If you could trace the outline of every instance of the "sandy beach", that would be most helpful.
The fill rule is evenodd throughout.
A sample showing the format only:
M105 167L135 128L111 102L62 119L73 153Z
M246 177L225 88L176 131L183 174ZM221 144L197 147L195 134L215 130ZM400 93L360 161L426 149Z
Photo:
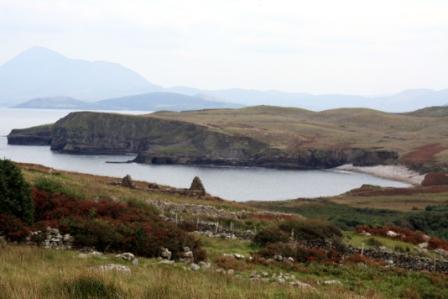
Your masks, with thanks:
M367 166L355 166L351 164L348 164L335 168L339 170L356 172L368 174L383 178L399 181L405 182L414 185L421 185L422 182L425 176L418 173L404 166L400 165L389 165Z

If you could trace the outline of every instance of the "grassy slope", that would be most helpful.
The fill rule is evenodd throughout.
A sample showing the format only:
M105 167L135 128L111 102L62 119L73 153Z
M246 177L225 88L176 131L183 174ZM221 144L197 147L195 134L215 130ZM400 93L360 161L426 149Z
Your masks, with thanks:
M437 117L448 117L448 106L438 106L434 107L429 107L405 114L410 115L424 117L432 117L430 116Z
M136 186L140 188L135 189L123 188L112 183L119 183L120 179L110 177L93 175L64 171L53 171L46 167L30 164L20 164L21 168L26 180L33 184L38 180L44 178L49 178L63 187L65 192L72 197L98 199L125 200L136 200L148 202L155 201L164 201L176 203L203 204L205 201L192 197L188 197L175 194L170 194L154 190L146 190L147 182L143 182L135 181ZM208 205L231 210L247 209L247 207L235 202L211 199L205 202ZM146 189L144 192L142 189Z
M328 265L313 263L308 265L300 264L293 268L285 268L279 264L264 266L258 264L244 263L234 276L215 273L217 259L224 253L240 253L246 256L255 250L248 241L214 239L201 237L209 258L213 263L212 269L193 273L183 269L182 263L176 266L160 265L155 259L142 259L137 267L118 260L112 256L108 256L104 259L95 258L79 259L76 252L48 250L23 246L15 246L0 249L0 298L86 298L85 293L92 289L102 293L98 298L298 298L356 298L360 295L370 298L393 298L414 295L418 298L423 297L442 298L448 295L448 288L446 276L438 274L429 274L380 268L375 266L343 265ZM47 168L29 165L21 165L22 169L28 181L33 182L50 177L60 183L65 192L74 196L90 198L109 198L115 200L124 200L135 199L147 202L158 200L180 203L193 203L218 207L231 210L252 209L244 204L215 200L204 200L152 191L133 190L109 184L117 179L66 172L53 172L49 174ZM330 198L313 202L299 201L279 202L275 204L275 209L301 213L312 218L324 218L336 215L343 217L366 217L362 212L354 213L355 209L347 205L332 203ZM294 274L298 279L315 287L317 292L303 292L288 286L275 283L265 283L249 282L249 276L253 270L267 272L271 274L280 272ZM122 263L131 267L133 274L103 273L94 270L95 266L109 263ZM352 233L346 233L346 242L356 246L367 242L366 237ZM379 238L384 245L391 248L397 246L409 246L400 242ZM342 285L322 286L322 281L335 279L341 281ZM384 212L387 217L399 217L401 213ZM267 202L262 208L272 209ZM382 220L381 211L377 220ZM146 185L143 181L137 185Z
M323 148L343 146L383 148L397 150L403 154L411 152L421 146L429 144L441 144L448 147L448 122L441 121L439 117L433 117L393 114L367 109L338 109L319 112L315 112L294 108L285 108L265 106L257 106L233 110L229 109L209 110L176 113L172 112L159 112L148 116L170 119L174 119L197 123L230 133L248 136L264 141L277 147L293 150L300 147Z

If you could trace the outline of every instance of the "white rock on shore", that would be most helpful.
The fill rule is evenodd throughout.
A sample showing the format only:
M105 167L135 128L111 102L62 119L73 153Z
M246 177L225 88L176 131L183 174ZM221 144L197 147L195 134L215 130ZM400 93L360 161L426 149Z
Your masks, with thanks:
M364 173L383 178L388 179L399 181L407 183L414 185L421 185L424 179L425 175L422 175L404 166L400 165L389 165L367 166L355 166L351 164L347 164L336 168L336 170Z

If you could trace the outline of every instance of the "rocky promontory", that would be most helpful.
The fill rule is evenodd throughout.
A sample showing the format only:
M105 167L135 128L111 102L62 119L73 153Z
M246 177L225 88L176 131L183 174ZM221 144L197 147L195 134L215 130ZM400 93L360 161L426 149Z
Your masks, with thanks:
M245 166L298 169L318 169L331 168L350 163L356 165L371 165L395 163L398 159L398 154L393 151L379 149L340 147L336 149L308 148L301 148L290 151L274 147L269 144L250 137L226 132L219 129L184 121L171 120L148 116L140 116L105 113L83 112L74 112L61 119L52 125L36 127L20 130L13 130L8 136L8 144L19 144L50 145L52 150L65 153L78 154L138 154L134 162L154 164L181 164L204 165Z
M16 129L12 130L8 137L8 144L23 145L50 145L52 137L52 125L44 125L25 129Z

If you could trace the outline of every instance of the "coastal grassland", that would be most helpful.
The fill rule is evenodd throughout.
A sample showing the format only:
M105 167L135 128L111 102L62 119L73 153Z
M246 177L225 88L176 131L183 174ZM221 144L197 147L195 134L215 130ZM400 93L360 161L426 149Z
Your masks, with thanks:
M70 197L81 199L106 199L128 201L128 200L144 202L161 201L189 204L204 204L224 209L233 210L248 209L248 207L237 202L220 200L215 198L200 199L180 194L163 192L156 189L148 189L148 182L134 181L136 188L134 189L123 187L119 185L121 179L112 177L91 175L67 171L53 170L44 166L29 164L19 164L23 174L28 182L46 191L65 194ZM159 186L162 190L170 187L164 186Z
M448 280L446 275L393 269L366 263L361 264L349 262L339 264L312 262L288 264L277 262L268 263L226 259L224 255L237 253L247 256L252 255L259 250L251 241L200 237L202 246L212 264L210 268L192 272L186 264L178 263L172 265L160 264L158 259L139 258L139 264L135 265L116 258L112 253L101 257L79 258L79 252L47 249L35 247L12 245L0 248L0 299L7 298L75 298L246 298L408 298L448 298ZM51 193L61 193L73 198L86 199L107 199L119 201L137 201L143 204L156 200L177 203L208 205L232 211L247 210L257 211L261 209L300 214L312 219L328 220L347 230L344 234L345 243L357 246L364 243L370 246L369 238L347 231L360 224L368 223L377 225L404 220L409 212L354 207L333 202L333 198L244 204L209 198L201 199L179 194L165 193L158 190L149 190L146 182L135 182L137 187L133 189L117 185L120 179L53 170L41 166L21 164L21 168L28 182ZM267 282L250 280L253 271L268 273L271 278L273 274L287 273L312 286L312 290L301 289L273 281ZM98 266L112 263L129 266L132 274L99 271ZM379 237L374 238L386 247L415 251L415 246ZM234 269L234 275L218 273L217 268ZM267 223L274 224L276 220L269 215ZM332 285L324 281L335 281ZM366 197L371 201L375 197Z
M368 196L356 194L367 188L356 189L339 196L314 199L301 199L282 201L260 202L248 202L250 206L271 211L295 213L310 219L316 219L329 221L344 230L352 230L361 225L380 227L387 225L412 228L440 238L448 239L448 232L446 218L448 214L448 191L446 186L439 186L435 187L416 187L407 189L399 188L393 188L369 187L372 193Z
M344 195L331 198L330 201L334 203L346 205L354 208L383 209L402 212L408 212L422 210L431 205L448 205L448 192L442 192L440 193L420 193L408 195L387 195L365 196L356 196Z
M295 108L287 108L267 106L257 106L238 109L217 109L181 112L157 112L146 116L190 122L206 126L223 132L251 137L269 144L274 147L292 150L307 148L336 148L344 146L367 148L383 148L391 150L396 150L402 154L409 153L422 146L430 144L439 144L443 147L448 145L448 122L441 121L440 117L426 116L417 116L410 114L395 114L382 112L369 109L338 109L316 112Z
M232 298L349 298L357 298L361 296L371 298L393 298L414 296L411 298L446 298L448 291L447 281L445 275L400 271L381 268L374 266L360 266L355 264L339 265L329 265L313 263L307 265L303 264L291 269L280 268L276 265L266 266L248 264L233 276L217 273L213 268L194 272L183 269L183 264L167 265L160 264L154 259L140 259L140 263L136 266L118 259L111 255L101 257L79 258L77 252L46 249L24 246L8 246L0 250L0 298L16 299L29 298L34 299L47 298L51 299L62 298L78 299L89 298L158 298L162 299L181 298ZM287 272L294 275L300 280L311 284L315 290L302 290L273 282L251 282L248 278L253 270L270 273ZM98 266L112 263L122 264L131 268L131 274L109 271L99 271ZM340 285L323 285L322 281L335 279L341 281ZM220 243L207 245L208 249ZM235 247L247 246L234 243Z
M448 281L443 282L448 276L441 274L432 274L382 268L372 265L344 264L340 265L315 263L301 264L291 267L286 267L280 263L267 266L257 264L247 263L240 267L240 275L248 279L253 271L270 273L269 274L284 272L295 275L299 280L309 283L324 293L332 289L339 295L350 297L355 294L372 298L442 298L448 294ZM214 262L218 260L220 255L231 252L246 255L259 249L249 242L240 240L222 240L203 237L202 242L209 255L210 260ZM417 254L416 246L411 244L376 236L375 238L387 247L395 250L399 247L403 251L408 251L412 254ZM368 241L369 237L351 232L344 232L344 243L359 247L366 243L366 248L370 247ZM323 281L339 280L342 284L337 287L329 288L323 285Z
M382 226L388 223L392 223L398 221L403 218L405 214L401 212L385 209L363 208L357 208L344 204L340 204L332 202L331 199L307 199L301 200L297 200L262 202L249 202L248 205L259 208L273 211L295 213L303 216L309 219L316 219L329 221L337 225L343 229L352 229L361 224L369 225Z

